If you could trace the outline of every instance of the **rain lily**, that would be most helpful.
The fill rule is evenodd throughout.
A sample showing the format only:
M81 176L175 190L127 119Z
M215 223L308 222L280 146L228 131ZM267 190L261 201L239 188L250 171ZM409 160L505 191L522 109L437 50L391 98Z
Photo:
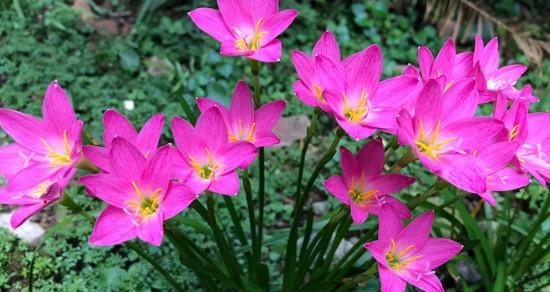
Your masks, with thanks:
M280 139L273 133L273 129L285 108L286 102L282 100L273 101L263 105L255 111L252 95L249 88L244 81L240 81L235 88L233 94L229 108L208 98L197 98L197 104L202 113L213 107L217 107L222 116L227 129L228 142L248 142L253 144L256 148L272 146L280 143Z
M418 59L421 79L425 82L431 79L436 79L447 90L455 83L464 79L469 75L472 69L473 56L472 52L465 52L457 54L456 51L453 40L449 39L443 46L435 58L428 47L422 46L418 48Z
M392 208L383 207L380 215L379 225L378 240L364 244L366 248L377 262L382 292L394 292L405 291L407 283L421 290L430 292L434 291L444 291L443 287L434 270L448 261L460 252L463 246L447 238L430 238L429 234L434 220L434 211L429 211L419 216L405 227L400 216L395 213Z
M152 157L156 153L164 122L164 116L160 113L153 116L144 124L139 134L130 122L121 113L111 109L105 112L103 120L104 128L103 140L104 142L104 147L94 146L83 146L83 154L95 165L103 171L108 172L110 167L109 159L109 155L113 139L116 137L120 137L124 138L134 145L146 158Z
M517 64L509 65L499 68L499 61L498 40L496 37L491 39L485 47L481 36L476 35L475 42L475 46L473 60L475 68L474 72L480 93L480 101L485 102L495 100L498 91L502 91L505 93L510 93L518 79L524 74L527 69L525 65ZM514 99L515 94L508 94L510 99Z
M22 206L14 214L11 219L11 224L14 229L30 217L61 197L63 189L76 171L75 166L81 159L81 134L84 122L78 120L66 94L56 80L48 86L43 103L43 119L5 108L0 109L0 125L7 134L11 136L15 143L0 148L0 173L7 181L6 186L0 190L0 203Z
M417 96L412 95L419 81L414 77L403 75L379 82L382 71L382 55L380 49L377 45L373 45L347 58L341 63L322 55L315 56L315 70L323 86L328 89L323 94L332 113L339 125L354 139L363 139L369 137L378 129L392 133L397 130L396 116L402 107Z
M112 139L109 158L111 173L103 173L81 177L80 182L96 197L107 203L108 207L99 215L90 238L90 244L104 246L120 244L138 237L144 241L157 246L161 244L163 237L163 222L178 214L189 206L197 196L183 184L172 180L172 169L173 153L168 145L162 147L148 159L129 141L120 137Z
M401 145L410 145L415 154L428 169L455 186L468 192L481 194L486 192L486 174L480 167L476 166L475 159L467 154L484 148L494 143L494 139L504 128L502 122L488 117L473 117L477 107L477 94L474 81L468 80L461 81L452 86L445 92L441 85L435 80L430 80L425 85L417 100L414 117L405 110L401 111L398 120L399 125L398 136Z
M342 202L350 207L352 217L355 224L361 224L366 220L369 213L379 215L381 207L385 205L390 205L398 212L399 216L406 218L410 218L410 213L406 206L398 200L393 197L389 194L397 192L415 182L414 178L408 176L397 174L382 174L384 165L384 149L381 138L377 138L363 146L355 156L347 148L341 147L340 155L343 176L331 176L324 184L325 188L334 196Z
M325 31L315 45L312 51L312 56L308 56L306 53L299 51L292 51L292 61L300 80L295 81L294 86L294 91L299 100L309 106L317 106L330 114L331 110L326 101L324 94L325 88L321 83L315 69L315 56L320 55L326 56L335 62L339 63L341 59L339 47L334 36L330 31Z
M199 194L206 190L225 195L236 195L239 190L239 179L235 169L254 158L256 148L251 142L229 142L230 138L221 113L219 107L212 107L200 114L195 127L185 120L177 117L172 120L172 131L178 149L181 155L180 162L176 161L176 169L179 173L179 177L186 180L186 184L196 193Z
M192 21L203 31L222 44L221 45L220 53L225 56L242 56L262 62L280 62L282 44L276 37L288 28L298 14L296 10L291 9L279 11L278 0L217 0L219 10L208 8L198 8L188 13Z

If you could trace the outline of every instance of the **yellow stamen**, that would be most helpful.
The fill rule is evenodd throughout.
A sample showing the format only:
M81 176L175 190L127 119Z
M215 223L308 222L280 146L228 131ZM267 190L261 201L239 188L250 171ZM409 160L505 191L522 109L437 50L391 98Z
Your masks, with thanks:
M249 131L245 131L242 125L242 120L239 119L238 124L239 125L238 134L235 134L229 131L228 132L229 141L232 142L241 141L245 141L249 142L254 143L256 139L255 139L254 135L255 131L255 123L252 123L252 124L248 130Z
M411 263L421 258L423 256L419 255L408 257L405 255L416 246L410 245L406 248L399 252L397 252L397 245L393 238L391 240L391 245L390 250L386 253L385 257L387 262L390 267L396 271L399 271L404 268Z
M379 192L379 190L375 189L370 190L366 191L363 191L361 184L364 180L364 173L361 173L361 175L358 181L359 182L356 186L355 181L355 177L352 177L351 182L351 186L349 190L348 189L348 193L350 197L354 202L358 204L367 203L369 202L371 198L375 197Z
M202 179L212 179L215 175L215 171L221 168L224 165L215 163L214 159L210 151L206 147L205 151L207 156L208 162L207 164L203 165L200 164L196 159L191 156L187 157L189 158L189 163L194 169L197 173Z
M315 98L320 102L325 102L325 101L321 87L317 84L314 83L312 86L313 88L313 93Z
M235 33L240 37L235 44L235 48L243 52L254 51L258 50L261 46L261 38L267 34L267 31L260 32L261 25L263 21L263 16L257 22L254 29L251 39L248 39L248 35L241 32L238 28L234 27L232 28Z
M51 184L52 183L48 180L38 184L38 188L32 191L31 194L31 195L35 196L39 196L45 194Z
M54 166L63 166L72 163L71 155L71 148L69 144L66 129L63 133L63 145L65 153L60 153L49 144L44 138L40 138L41 143L47 148L48 152L45 156L50 159L50 164Z
M357 122L361 121L364 117L368 110L367 105L368 94L366 93L364 89L361 92L360 97L358 102L354 107L350 107L349 103L348 98L345 94L343 95L344 99L344 116L351 122Z
M519 124L517 124L510 130L509 135L509 140L513 140L519 133Z
M136 215L142 220L146 219L152 215L156 213L159 208L162 197L161 192L162 194L163 189L159 188L154 191L154 192L147 196L143 193L137 184L133 181L131 182L138 199L130 199L125 201L125 206L127 210Z
M444 146L456 140L456 137L452 137L438 142L438 137L440 126L440 121L437 121L436 126L429 141L426 141L425 132L423 127L422 120L419 120L419 136L415 143L418 148L420 152L433 159L438 159L439 152L443 150Z

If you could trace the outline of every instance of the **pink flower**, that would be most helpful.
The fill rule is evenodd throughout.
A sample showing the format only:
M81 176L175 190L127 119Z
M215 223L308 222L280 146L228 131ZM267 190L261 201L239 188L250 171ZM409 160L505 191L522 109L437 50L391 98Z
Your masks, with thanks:
M349 57L340 63L322 55L315 56L315 71L322 85L326 89L324 95L332 113L339 125L354 139L363 139L369 137L378 129L393 133L397 130L396 116L400 109L416 97L413 93L419 81L414 77L404 75L392 78L379 83L382 70L382 55L380 49L377 45L373 45Z
M309 56L305 53L301 51L292 51L292 61L300 80L295 81L294 86L294 91L299 100L308 106L317 106L329 113L332 111L328 105L324 96L325 89L318 76L315 69L315 56L322 55L338 63L341 61L339 46L334 36L330 31L325 31L315 45L312 51L312 56Z
M404 110L400 113L398 120L399 125L398 136L401 145L409 145L425 167L450 183L466 191L479 194L486 193L486 174L480 167L476 166L475 159L467 154L486 147L494 143L496 136L505 128L499 120L487 117L473 117L477 107L477 94L474 81L464 80L452 86L445 92L438 82L434 80L429 80L418 97L414 117Z
M82 177L79 182L87 187L95 197L99 198L109 205L99 216L95 225L89 243L96 245L115 245L138 237L142 240L157 246L161 244L163 236L163 222L173 217L188 207L197 196L183 184L172 180L172 164L174 152L172 152L169 145L162 147L148 160L132 143L122 137L115 137L111 143L109 159L111 167L111 173L103 173Z
M509 65L499 68L498 38L491 39L485 47L482 38L478 35L476 35L473 62L475 67L474 72L477 84L480 91L480 97L482 102L490 101L495 99L498 91L501 91L510 93L518 79L524 74L527 69L525 65L517 64ZM509 98L514 100L514 94L510 94Z
M443 238L430 238L429 234L434 220L434 211L427 212L419 216L404 228L401 217L395 213L392 208L383 207L380 216L378 240L365 244L366 248L377 262L382 292L394 292L405 291L406 285L408 283L423 291L444 291L441 283L435 274L434 270L448 261L462 250L461 245L449 239Z
M13 139L15 143L0 148L0 173L7 181L7 185L0 190L0 203L21 206L14 214L11 219L12 228L18 227L31 216L59 199L62 195L63 189L76 171L75 166L80 160L82 144L81 137L83 122L78 120L66 94L55 80L49 85L44 98L42 119L27 114L4 108L0 109L0 125Z
M115 110L109 109L104 114L103 125L104 123L104 132L103 137L104 143L104 147L96 146L83 146L83 154L95 165L105 172L109 172L110 166L109 159L109 155L113 139L116 137L120 137L124 138L134 145L146 158L152 157L156 153L164 122L164 116L160 113L153 116L145 123L139 133L135 130L132 124L121 114Z
M172 131L178 149L181 155L180 161L176 161L176 170L180 173L179 175L194 192L198 194L206 190L224 195L236 195L239 190L239 180L236 169L244 163L251 161L254 157L256 148L253 144L246 142L229 142L228 130L225 125L219 107L213 107L201 113L194 127L184 119L176 117L172 121Z
M423 46L418 48L418 59L421 77L424 82L426 82L431 79L436 79L446 91L454 84L468 77L472 69L473 56L472 52L465 52L457 54L456 51L453 40L449 39L443 46L437 55L435 59L428 47Z
M233 94L229 108L208 98L197 98L197 104L202 113L213 107L217 107L222 116L227 129L228 142L240 142L242 141L252 143L256 148L272 146L280 143L280 139L273 133L273 129L285 108L286 102L282 100L273 101L263 105L258 109L254 111L254 104L250 90L244 81L240 81L235 88Z
M242 56L262 62L276 62L280 61L282 43L276 37L288 28L298 14L296 10L288 10L278 11L278 0L217 0L219 10L208 8L198 8L188 13L192 21L203 31L221 43L220 53L225 56Z
M379 215L381 207L385 205L390 205L404 218L410 218L410 212L404 204L390 195L401 190L415 182L415 178L398 174L382 174L384 165L384 149L381 138L377 138L363 146L355 156L350 151L343 147L341 149L341 161L343 176L331 176L324 184L325 188L334 196L346 205L350 206L351 213L354 224L360 224L365 221L369 213Z

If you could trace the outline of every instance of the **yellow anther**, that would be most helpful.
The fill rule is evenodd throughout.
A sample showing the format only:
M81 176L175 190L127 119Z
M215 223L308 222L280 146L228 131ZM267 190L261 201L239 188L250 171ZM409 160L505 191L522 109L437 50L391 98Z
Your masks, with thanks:
M72 163L71 154L71 148L69 144L66 129L63 133L63 141L64 153L60 153L49 144L44 138L40 138L41 143L45 146L48 151L46 156L49 160L51 165L56 166L63 166Z
M238 133L235 134L235 133L228 131L228 137L230 142L243 141L245 141L253 143L255 142L255 135L254 137L255 129L255 123L253 123L247 131L245 131L242 125L242 120L239 119L238 124L239 126Z
M385 258L389 266L396 271L399 271L404 268L411 263L423 257L419 255L408 257L405 255L415 247L414 245L410 245L406 248L398 252L397 249L397 245L393 238L391 240L391 245L390 250L386 253Z
M219 169L224 165L216 163L215 163L214 159L210 151L206 147L205 151L207 156L208 161L206 165L201 165L198 161L191 156L189 154L189 163L194 169L197 173L202 179L211 179L215 176L215 171Z
M517 125L513 126L509 133L509 140L512 140L519 134L520 126L519 124L515 124Z
M314 83L312 86L314 97L320 102L325 102L324 95L323 97L323 92L321 88L318 84Z
M364 89L361 92L360 97L358 103L354 107L350 107L349 103L348 98L345 94L343 95L344 99L344 116L351 122L358 122L362 120L365 116L368 111L367 102L369 96Z
M148 195L144 195L144 194L136 183L132 180L132 185L136 194L138 198L137 200L131 199L125 201L125 208L132 213L138 216L140 220L146 219L152 215L156 213L159 208L162 198L161 194L163 190L160 188L157 189L152 193Z
M250 50L254 51L258 50L261 46L261 38L267 34L267 31L260 32L262 21L263 23L263 17L261 17L256 24L251 38L247 35L241 32L238 28L234 27L232 29L240 38L236 41L235 46L237 49L243 52L250 51Z
M444 146L456 140L456 137L452 137L438 142L438 137L440 126L440 121L437 121L435 129L433 130L432 137L426 142L425 132L423 127L422 120L419 120L419 136L415 143L421 153L433 159L438 159L439 154L443 150Z

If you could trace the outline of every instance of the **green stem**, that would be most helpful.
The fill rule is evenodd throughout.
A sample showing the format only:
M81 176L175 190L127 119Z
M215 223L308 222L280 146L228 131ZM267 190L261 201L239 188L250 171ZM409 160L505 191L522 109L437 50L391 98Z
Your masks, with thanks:
M252 255L252 263L256 263L259 262L260 254L256 254L257 250L256 245L257 245L256 230L256 225L254 208L254 204L252 195L251 182L250 184L249 174L247 168L241 172L241 177L243 184L243 188L245 192L246 196L247 206L249 221L251 237ZM256 269L251 266L249 269L250 278L255 279Z
M231 218L235 227L236 233L238 238L243 246L246 246L247 244L246 236L245 236L241 221L237 212L234 204L233 199L228 196L223 196L223 198L229 212Z
M264 218L265 193L265 155L264 148L260 148L259 151L259 206L257 232L257 254L261 256L261 248L263 240Z
M177 282L174 278L172 278L168 272L158 264L157 260L154 259L145 252L135 243L128 242L123 245L128 248L133 250L144 259L150 263L165 279L176 291L184 291ZM81 215L92 224L94 225L95 219L81 208L66 192L59 204L66 207L72 211Z

